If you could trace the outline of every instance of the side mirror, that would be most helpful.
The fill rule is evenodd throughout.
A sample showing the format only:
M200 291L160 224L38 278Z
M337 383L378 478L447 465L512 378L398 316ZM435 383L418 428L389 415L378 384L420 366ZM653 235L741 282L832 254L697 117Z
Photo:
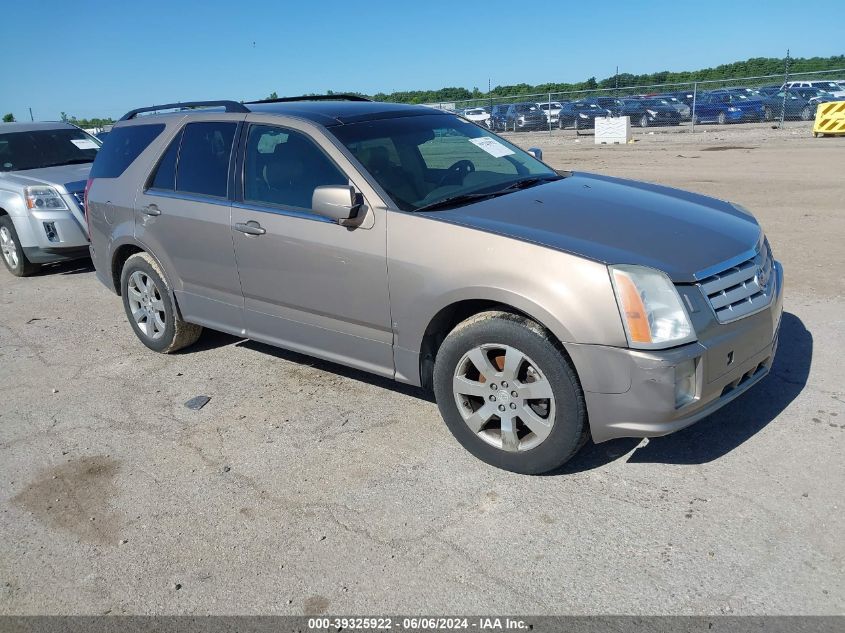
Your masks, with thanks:
M335 221L339 224L347 224L349 220L355 218L363 203L353 187L348 185L328 185L315 187L312 197L312 211L316 214L326 217Z
M527 150L528 153L538 160L542 161L543 159L543 153L541 149L536 147L532 147Z

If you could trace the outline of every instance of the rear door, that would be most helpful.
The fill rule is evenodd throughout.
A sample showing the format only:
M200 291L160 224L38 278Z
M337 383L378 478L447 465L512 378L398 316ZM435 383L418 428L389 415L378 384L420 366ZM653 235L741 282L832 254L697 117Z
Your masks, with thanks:
M318 128L304 122L251 113L240 143L236 200L232 210L232 232L245 306L245 324L248 337L392 377L394 373L386 255L386 208L342 151L328 141ZM352 185L364 195L363 222L357 227L344 227L311 211L312 192L319 185Z
M245 114L208 114L195 116L176 133L136 198L135 208L136 238L161 260L167 271L181 311L185 320L236 334L243 334L243 299L237 273L231 230L231 207L230 196L234 145Z

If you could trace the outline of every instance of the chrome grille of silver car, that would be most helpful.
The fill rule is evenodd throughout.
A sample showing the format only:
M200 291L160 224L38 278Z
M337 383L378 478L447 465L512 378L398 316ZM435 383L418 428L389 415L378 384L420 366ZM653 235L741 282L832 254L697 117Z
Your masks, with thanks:
M774 271L771 252L767 240L759 252L753 257L737 265L710 276L700 282L699 285L710 303L719 322L726 323L749 315L768 306L771 300L774 283L773 275Z

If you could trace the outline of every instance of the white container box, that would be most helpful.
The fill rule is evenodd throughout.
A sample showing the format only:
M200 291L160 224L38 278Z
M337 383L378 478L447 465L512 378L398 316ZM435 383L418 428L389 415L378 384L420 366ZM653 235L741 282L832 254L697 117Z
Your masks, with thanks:
M631 128L630 117L627 116L623 117L597 117L595 120L595 144L627 144L631 139Z

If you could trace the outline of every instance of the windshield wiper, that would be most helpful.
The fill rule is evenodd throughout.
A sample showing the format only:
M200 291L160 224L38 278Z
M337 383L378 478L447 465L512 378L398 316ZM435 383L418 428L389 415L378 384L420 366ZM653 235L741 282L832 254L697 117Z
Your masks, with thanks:
M562 180L562 176L556 175L554 176L529 177L518 180L503 188L492 192L482 193L468 193L451 196L418 208L414 212L422 212L448 208L492 198L504 195L542 183Z
M542 183L560 180L564 177L557 175L553 176L529 177L518 180L499 191L501 192L505 192L523 189Z
M420 212L438 210L470 203L502 195L507 192L502 192L480 193L468 193L451 196L423 206L416 209L415 212Z
M46 164L42 166L42 168L71 165L76 164L90 163L93 162L93 159L87 158L78 158L76 159L71 159L71 160L54 163Z

